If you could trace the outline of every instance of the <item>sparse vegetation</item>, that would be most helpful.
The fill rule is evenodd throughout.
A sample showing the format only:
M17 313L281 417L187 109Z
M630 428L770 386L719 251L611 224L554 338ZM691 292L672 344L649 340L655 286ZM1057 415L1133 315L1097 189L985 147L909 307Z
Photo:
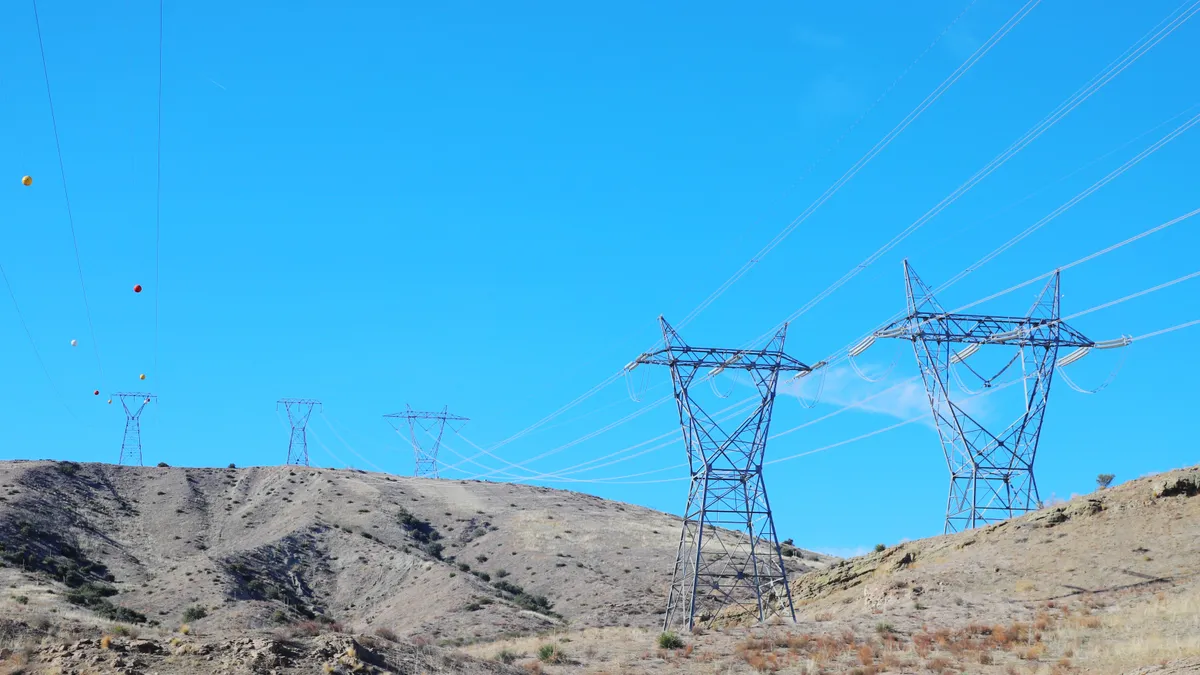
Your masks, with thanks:
M662 633L658 636L657 643L660 648L670 650L682 649L685 645L682 639L674 632L667 631Z
M559 646L553 643L548 643L541 646L538 651L538 660L544 663L555 664L564 662L566 658L565 654Z
M159 468L169 468L170 465L168 463L160 461L156 466Z
M506 648L499 651L494 657L494 660L506 664L511 664L525 655L510 650Z
M193 605L185 609L183 616L184 623L191 623L205 618L208 614L207 609L200 605Z
M1099 489L1105 489L1109 487L1115 479L1115 474L1107 473L1101 473L1096 478L1096 483Z
M887 548L885 544L880 543L875 545L874 550L876 552L881 552L885 550Z

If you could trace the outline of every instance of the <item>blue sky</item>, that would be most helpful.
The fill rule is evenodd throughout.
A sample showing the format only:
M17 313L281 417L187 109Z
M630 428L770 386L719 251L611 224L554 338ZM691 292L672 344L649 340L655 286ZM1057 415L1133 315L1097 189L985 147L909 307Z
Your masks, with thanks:
M0 457L116 461L123 425L119 409L90 393L147 388L161 397L144 419L146 461L177 465L274 464L285 459L287 434L273 408L281 396L319 397L326 417L314 416L311 455L318 465L354 464L411 473L413 456L380 417L405 407L442 408L471 417L462 434L486 448L534 423L616 371L658 338L656 316L680 320L810 204L1017 10L1017 1L979 0L926 52L966 3L855 3L832 6L610 3L589 9L549 3L450 3L418 8L386 3L168 3L165 20L160 284L154 284L157 7L43 1L39 8L79 246L103 372L97 364L75 265L31 7L20 2L0 9L0 156L9 176L0 191L5 227L0 256L47 373L43 372L11 302L0 302L0 366L5 374ZM681 333L692 344L738 345L766 331L910 224L1046 115L1178 6L1175 0L1138 3L1043 2L880 155ZM1191 20L952 206L791 326L787 349L803 361L817 362L903 308L902 258L935 286L1044 216L1200 110L1200 25ZM936 434L926 420L766 469L779 534L810 548L839 552L941 532L947 477ZM1113 386L1092 397L1059 386L1051 402L1038 463L1043 498L1088 491L1101 471L1124 479L1196 462L1185 419L1196 398L1178 375L1195 367L1197 327L1133 345ZM1198 129L1184 134L947 292L946 306L965 304L1196 208ZM1187 221L1064 274L1064 312L1079 311L1194 271L1200 224ZM908 379L918 372L909 347L882 343L863 355L862 366L887 377L870 385L843 368L830 370L822 401L810 411L786 394L777 401L774 430L790 429ZM925 412L922 390L900 387L865 406L772 441L767 458L789 456L858 436ZM1072 324L1095 339L1140 334L1200 317L1198 279L1083 317ZM494 451L519 464L639 410L620 380L540 429ZM550 474L678 428L670 403L528 466ZM676 512L684 507L685 481L648 484L569 483L566 487ZM675 445L573 477L599 479L650 471L684 461ZM1099 384L1121 358L1106 352L1071 367L1081 386ZM1022 314L1038 291L1030 286L980 308ZM665 371L650 372L646 403L669 392ZM1006 421L1003 395L978 404L988 420ZM472 454L467 441L448 435L446 453ZM160 301L157 358L154 303Z

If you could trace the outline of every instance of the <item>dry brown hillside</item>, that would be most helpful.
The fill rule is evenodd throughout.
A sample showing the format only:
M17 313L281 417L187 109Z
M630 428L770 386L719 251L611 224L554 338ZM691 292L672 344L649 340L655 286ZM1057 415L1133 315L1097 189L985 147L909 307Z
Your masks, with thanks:
M684 638L683 650L655 649L656 630L610 629L564 633L563 652L579 656L577 664L560 666L559 672L684 672L709 673L765 672L882 674L887 673L1103 674L1174 675L1200 672L1200 466L1133 481L986 528L911 542L803 575L793 581L799 624L761 627L730 627ZM466 652L483 657L502 648L528 654L545 641L524 639L469 647Z
M790 559L798 616L796 625L739 626L682 636L682 648L659 649L659 622L680 523L672 516L574 493L518 485L414 479L358 472L276 467L244 469L137 468L50 462L0 463L0 580L8 587L0 599L0 661L19 672L97 673L300 672L505 673L918 673L1178 675L1200 671L1200 467L1139 479L980 530L920 540L844 562L810 554Z
M282 467L235 469L131 467L41 461L0 463L0 581L9 589L0 602L0 617L98 639L116 623L148 633L175 630L186 622L190 640L340 629L356 634L396 636L402 642L454 645L568 627L650 627L658 623L681 524L674 516L581 494L520 485L407 478L353 471ZM827 565L832 559L807 553L787 559L794 572ZM10 625L10 634L29 632Z

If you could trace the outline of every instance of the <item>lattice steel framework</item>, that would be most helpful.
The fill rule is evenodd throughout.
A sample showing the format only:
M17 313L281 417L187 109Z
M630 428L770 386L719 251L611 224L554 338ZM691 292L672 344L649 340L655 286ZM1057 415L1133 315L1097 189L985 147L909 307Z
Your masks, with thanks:
M119 464L141 466L143 463L140 430L140 417L147 404L156 399L157 395L141 392L119 392L111 396L120 399L126 417L125 428L122 443Z
M410 439L414 453L414 476L438 479L438 454L443 433L448 422L468 422L468 418L448 413L448 405L441 412L428 412L414 411L406 403L406 411L383 416L399 432L398 424L407 421ZM418 427L431 437L432 443L423 445L417 434Z
M313 409L322 405L320 401L313 399L287 398L277 401L277 411L280 404L284 406L290 426L290 434L287 460L286 464L291 465L310 466L307 442L306 428Z
M796 620L762 471L766 445L779 375L784 372L807 373L812 369L783 353L786 324L763 350L745 350L690 347L661 316L665 348L639 356L628 368L643 364L669 366L688 455L691 479L680 542L667 603L664 629L714 623L723 612L752 611L762 621L775 614ZM702 370L709 378L725 370L747 371L762 400L732 432L724 429L693 399L691 387Z
M950 486L944 531L950 533L1002 520L1041 507L1033 467L1060 347L1092 347L1095 343L1060 320L1060 283L1057 271L1050 279L1025 317L946 313L932 293L905 261L904 265L908 316L874 333L878 337L909 339L913 344L950 474ZM993 433L963 409L951 387L952 368L965 368L986 387L1019 360L1024 388L1024 412L1000 433ZM1011 361L996 374L986 378L965 363L982 346L1018 348Z

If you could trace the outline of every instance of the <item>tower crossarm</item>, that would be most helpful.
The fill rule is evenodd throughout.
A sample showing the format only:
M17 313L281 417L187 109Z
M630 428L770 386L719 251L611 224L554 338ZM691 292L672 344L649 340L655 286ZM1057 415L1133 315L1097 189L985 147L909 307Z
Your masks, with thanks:
M441 412L426 412L411 411L388 414L384 415L385 418L396 419L425 419L455 421L469 421L469 418L457 415L449 414Z
M809 372L813 368L782 352L774 350L742 350L723 348L709 348L686 346L681 347L675 346L642 354L628 367L632 368L642 364L675 367L771 371L784 372Z
M903 338L933 342L992 344L1038 347L1092 347L1096 343L1061 320L1036 317L1013 317L935 312L915 312L876 331L873 336L884 338Z

